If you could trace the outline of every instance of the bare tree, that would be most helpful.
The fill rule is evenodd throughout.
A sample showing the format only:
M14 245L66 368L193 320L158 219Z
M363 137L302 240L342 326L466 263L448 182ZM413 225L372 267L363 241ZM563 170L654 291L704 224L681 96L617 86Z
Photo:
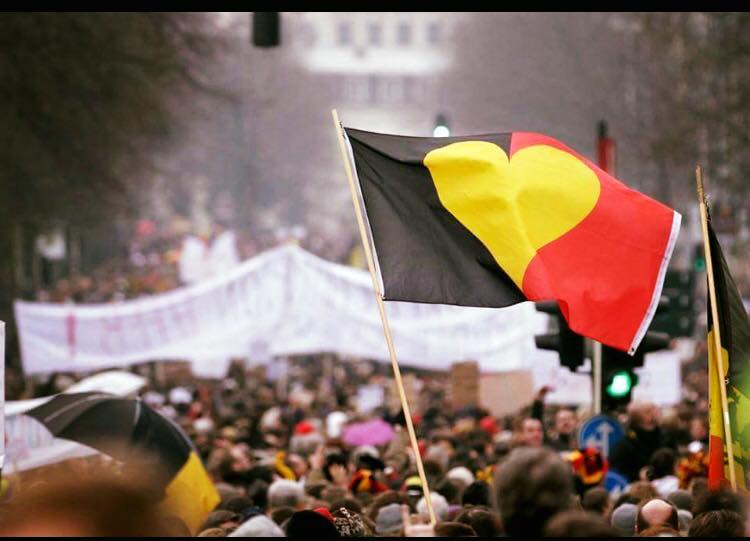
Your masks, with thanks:
M14 263L26 259L32 239L52 220L92 231L135 209L137 199L133 197L158 168L159 159L180 132L182 107L196 95L221 95L204 74L221 43L212 14L170 13L6 13L0 19L0 319L10 321L10 303L26 280L23 272L14 272Z

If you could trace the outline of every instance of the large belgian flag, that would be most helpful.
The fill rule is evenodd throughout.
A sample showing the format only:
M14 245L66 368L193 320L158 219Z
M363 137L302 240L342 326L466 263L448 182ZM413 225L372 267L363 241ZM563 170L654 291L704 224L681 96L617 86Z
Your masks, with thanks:
M732 437L731 446L734 456L737 486L744 489L747 485L746 472L750 472L750 389L750 321L715 234L709 223L709 239L716 297L723 362ZM713 334L715 325L713 319L709 296L708 321L710 436L709 451L709 486L716 489L727 481L728 475L726 454L727 444L723 426L719 373L717 369Z
M374 133L346 128L346 133L359 184L384 299L488 307L503 307L526 300L557 300L572 330L622 350L634 351L648 328L660 296L665 272L679 228L679 213L625 186L576 152L550 137L524 132L445 138L416 138Z

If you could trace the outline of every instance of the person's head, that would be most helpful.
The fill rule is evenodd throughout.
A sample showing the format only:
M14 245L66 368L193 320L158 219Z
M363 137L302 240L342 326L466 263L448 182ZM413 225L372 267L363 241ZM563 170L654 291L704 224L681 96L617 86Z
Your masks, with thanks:
M106 470L82 479L65 476L51 476L46 482L32 486L21 492L4 507L2 520L0 524L0 536L10 536L130 537L153 536L165 536L173 534L158 507L158 499L147 481L115 477Z
M462 490L475 481L474 476L469 469L464 466L459 466L453 468L446 473L446 479L452 481L458 485Z
M484 481L475 481L464 490L461 496L461 504L465 506L470 505L492 507L492 497L490 485Z
M653 498L640 505L636 521L636 529L638 533L643 532L653 526L667 526L675 530L679 530L679 519L676 507L667 500L660 498Z
M209 528L201 530L196 537L227 537L228 533L225 529L217 527L212 527L214 528Z
M688 488L693 498L694 502L701 498L703 498L709 491L707 478L704 476L700 476L694 478L690 480Z
M637 506L641 502L638 498L629 493L623 493L617 498L612 507L613 510L618 508L620 506L625 503L629 503L633 504Z
M344 498L345 498L350 494L348 490L341 486L337 486L327 486L321 491L320 495L320 499L330 502Z
M323 467L323 473L327 480L336 484L342 485L346 485L349 474L347 457L342 453L331 453L326 456L325 463Z
M639 503L653 499L658 497L658 493L651 483L647 481L639 481L631 484L628 490L629 494L637 499Z
M649 462L650 472L651 479L659 479L670 475L674 475L675 471L676 454L671 448L663 447L656 450L652 455Z
M246 496L236 496L220 504L219 508L225 510L233 512L240 514L246 509L253 506L253 502Z
M351 497L347 497L332 501L328 509L332 511L343 508L353 513L362 514L363 512L363 508L360 502L355 499Z
M706 512L722 510L730 510L740 514L744 521L746 517L746 513L742 497L730 490L722 489L723 490L708 491L695 499L693 514L695 518Z
M680 537L679 531L669 526L665 525L656 525L648 528L642 532L638 533L638 537Z
M577 424L576 414L573 411L567 408L562 408L555 414L555 431L560 434L571 435L575 429Z
M667 496L667 500L673 504L680 510L685 510L692 511L693 505L693 498L691 494L686 490L679 489L672 492Z
M307 460L298 454L289 454L286 458L287 465L291 468L295 475L297 479L300 479L306 475L308 470L308 465Z
M541 447L543 444L544 436L543 427L541 421L535 418L529 417L525 417L519 421L517 431L517 442L521 445L531 447Z
M724 509L708 511L694 517L690 525L688 532L688 537L715 537L724 538L741 537L745 536L745 526L742 517L736 512Z
M433 510L438 521L445 521L448 516L448 503L444 497L440 494L435 492L430 493ZM426 498L424 496L418 500L416 506L417 512L424 517L428 517L429 515Z
M247 496L252 503L252 505L264 510L266 510L268 506L268 494L269 484L262 480L257 479L249 485L247 492Z
M611 504L608 491L602 487L595 487L586 491L583 496L581 503L583 510L597 514L601 516L607 516L611 509Z
M447 537L451 538L462 537L477 537L477 534L471 526L458 522L441 522L435 525L435 537Z
M444 478L434 487L434 491L442 495L447 500L449 504L456 504L460 503L460 499L464 487L459 485L457 482L450 479ZM420 487L420 493L421 491L421 485Z
M569 507L573 491L573 485L569 466L553 451L543 448L516 448L497 469L495 481L496 496L505 530L511 536L539 536L548 520L557 513Z
M478 537L499 537L502 533L502 524L498 514L483 507L469 507L462 510L456 517L455 521L471 526Z
M280 526L295 513L295 509L291 507L285 506L287 507L280 507L273 509L270 513L270 517L276 524Z
M376 526L375 533L379 536L397 536L402 529L403 525L401 506L399 503L390 503L379 508L374 521Z
M242 521L242 517L238 512L222 509L218 509L210 513L206 518L201 528L204 529L215 527L220 527L225 529L232 530L238 526Z
M268 505L270 509L274 509L278 507L291 507L300 511L304 506L305 502L305 495L302 486L292 480L280 479L272 483L268 490Z
M544 529L544 537L586 537L601 538L618 537L618 532L611 526L599 515L584 511L572 510L559 513L549 520Z
M701 441L705 440L708 436L708 428L707 421L706 417L701 415L692 417L689 424L689 431L691 440L696 441Z
M353 512L348 509L341 507L331 511L334 520L334 524L342 537L363 537L367 535L367 528L363 519L359 513Z
M377 496L369 506L367 513L368 518L373 521L377 521L378 514L381 508L396 503L400 505L405 504L409 505L412 510L414 506L409 502L409 498L406 494L392 490L389 490Z
M618 531L621 536L634 536L636 529L636 520L638 512L638 505L631 503L624 503L614 508L610 520L611 525Z
M279 526L270 518L263 515L258 515L251 518L238 526L228 537L284 537L284 533Z
M649 432L655 430L658 425L659 411L655 404L648 402L632 402L628 409L630 424L633 429Z
M433 438L433 445L438 447L442 449L447 455L449 459L455 454L455 443L454 439L450 436L446 435L440 435Z
M286 524L286 536L290 538L313 539L318 539L337 538L341 536L333 521L319 513L311 510L303 510L295 512Z

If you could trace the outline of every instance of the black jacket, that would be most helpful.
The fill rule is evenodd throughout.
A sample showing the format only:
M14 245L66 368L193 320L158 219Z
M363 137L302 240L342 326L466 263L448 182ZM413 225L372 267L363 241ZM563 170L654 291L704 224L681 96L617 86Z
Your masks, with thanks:
M613 450L609 458L610 468L621 474L630 481L638 481L640 469L649 464L650 458L655 451L664 445L661 430L657 427L654 431L645 431L638 429L631 429L627 431L626 435Z

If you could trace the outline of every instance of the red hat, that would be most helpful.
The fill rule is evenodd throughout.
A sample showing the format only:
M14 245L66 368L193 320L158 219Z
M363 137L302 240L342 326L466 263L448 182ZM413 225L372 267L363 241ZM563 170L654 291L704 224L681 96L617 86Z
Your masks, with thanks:
M324 507L321 507L314 509L314 513L315 512L323 516L331 522L334 523L334 518L328 509Z
M495 419L491 416L486 416L481 419L479 424L480 428L489 434L492 435L496 434L499 430Z
M294 431L295 435L303 435L311 433L314 431L313 425L307 421L300 421L295 427Z

